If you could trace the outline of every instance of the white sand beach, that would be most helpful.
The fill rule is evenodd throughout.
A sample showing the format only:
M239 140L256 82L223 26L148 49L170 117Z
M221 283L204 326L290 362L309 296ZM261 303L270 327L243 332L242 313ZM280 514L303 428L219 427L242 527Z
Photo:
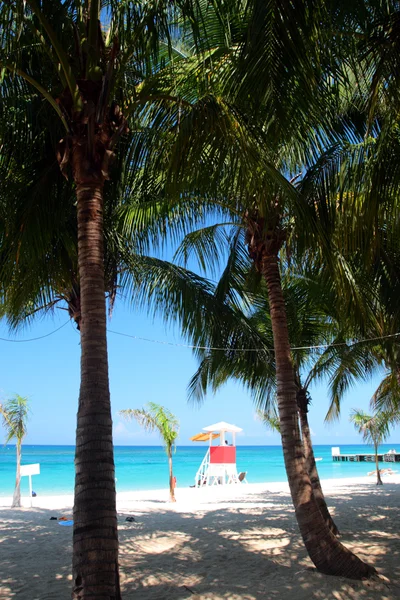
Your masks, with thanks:
M323 481L323 487L334 518L341 531L341 540L361 557L377 568L382 579L371 581L356 581L323 575L317 572L308 558L297 529L287 483L248 484L206 489L176 489L177 504L169 504L167 490L118 493L121 583L124 600L278 600L326 600L394 600L400 598L400 474L384 475L384 487L376 487L374 477ZM10 510L11 498L0 498L1 529L0 546L0 599L5 600L60 600L70 598L71 580L70 572L72 527L63 527L49 517L71 516L72 496L34 497L34 508L28 507L30 499L24 499L25 508ZM126 516L135 516L135 522L126 522Z

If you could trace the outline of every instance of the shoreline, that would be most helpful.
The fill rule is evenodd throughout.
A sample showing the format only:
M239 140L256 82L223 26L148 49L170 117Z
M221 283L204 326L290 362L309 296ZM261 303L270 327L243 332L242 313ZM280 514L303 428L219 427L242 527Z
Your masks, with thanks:
M168 486L168 463L166 454L161 446L134 446L130 447L115 447L115 472L117 493L142 491L155 493ZM33 489L41 499L50 496L68 496L74 494L74 456L73 447L39 446L23 446L22 464L40 464L40 475L32 478ZM237 446L237 472L247 472L248 483L266 484L285 483L287 479L281 446ZM322 459L317 464L320 479L343 478L350 482L355 478L366 476L375 466L370 462L336 462L332 460L331 445L314 445L316 458ZM180 446L177 454L174 458L174 472L179 488L185 488L195 483L195 477L207 449L201 445ZM15 450L8 447L9 451L0 450L0 505L4 505L13 494L15 481ZM341 453L365 453L369 448L364 444L341 446ZM22 477L21 485L22 493L27 497L29 493L27 477ZM382 451L389 451L393 445L381 446ZM389 463L381 463L380 467L389 467ZM399 468L391 463L393 469Z
M173 510L182 511L187 510L189 506L199 507L197 506L214 504L218 502L231 501L247 496L272 493L290 494L288 482L276 482L250 483L233 484L224 486L210 486L206 488L177 487L175 491L177 503L169 503L169 488L164 488L143 490L117 491L117 510L119 511L132 504L139 504L148 503L152 505L163 503ZM376 475L355 477L321 479L321 483L324 494L328 495L351 486L367 485L371 487L371 491L378 489L385 489L385 485L391 484L400 485L400 471L391 474L387 473L382 475L384 486L376 486ZM73 509L73 494L48 494L32 497L32 509ZM11 508L12 496L0 496L0 508ZM29 496L21 496L22 509L31 509Z

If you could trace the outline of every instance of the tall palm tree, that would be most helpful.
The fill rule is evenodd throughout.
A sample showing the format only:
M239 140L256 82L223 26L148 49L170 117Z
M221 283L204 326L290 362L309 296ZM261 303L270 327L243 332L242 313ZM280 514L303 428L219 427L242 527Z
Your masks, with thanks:
M350 419L357 431L362 434L363 440L367 443L372 443L374 447L377 481L377 485L381 485L383 484L380 473L378 457L378 451L379 445L383 443L390 433L390 429L391 417L388 413L380 412L372 416L367 414L363 410L353 409Z
M204 354L201 347L208 346L207 329L212 330L214 334L212 345L216 348L204 362L204 369L193 387L207 385L210 380L213 388L226 380L226 373L229 372L239 377L246 369L252 384L260 382L260 388L265 392L266 371L271 362L268 356L272 340L266 348L266 342L242 314L241 326L238 326L239 318L233 318L225 323L223 315L243 309L243 304L249 306L251 294L243 291L238 283L240 279L238 266L248 265L245 248L242 228L229 236L229 230L226 226L227 237L231 244L229 258L219 283L214 289L214 297L219 300L220 312L215 310L210 322L210 327L205 327L203 319L191 322L192 328L184 321L184 332L191 339L193 344L200 348L195 352L202 358ZM184 251L190 256L190 251L197 248L201 260L207 262L207 257L218 256L218 243L213 247L215 229L208 227L202 232L197 232L186 238ZM354 566L357 572L360 567L357 563L358 559L347 552L340 544L336 558L342 552L349 557L348 561L332 566L332 571L338 573L338 568L355 577ZM166 297L154 291L151 304L154 310L164 311L171 319L171 306ZM247 360L243 360L241 350L252 349ZM372 572L362 562L361 571L368 574ZM313 517L323 519L319 508ZM298 410L296 397L296 422L298 428ZM310 543L317 541L309 538L307 546L310 552ZM323 565L323 560L319 556L318 566ZM214 370L215 378L207 378ZM293 384L296 390L295 376L293 372ZM140 302L142 294L139 290L138 297ZM303 533L308 525L303 523ZM247 366L253 361L252 370ZM232 284L232 280L237 283L236 287ZM272 372L269 380L274 379ZM332 555L324 556L329 560ZM195 246L199 238L201 243ZM228 296L230 302L224 302ZM247 328L248 335L243 335ZM227 350L220 351L221 347ZM328 527L324 520L324 526Z
M246 270L240 275L240 267L236 264L235 275L231 277L229 290L225 281L225 301L234 311L233 297L247 290L250 305L236 309L237 327L242 329L240 336L233 337L232 332L220 327L213 330L212 324L207 322L205 326L201 345L210 349L197 352L201 358L201 363L190 384L191 398L202 401L208 388L216 389L233 376L243 383L252 395L261 414L272 424L278 425L275 401L276 387L271 318L265 286L262 281L251 281L254 277L254 272ZM289 332L291 345L297 349L291 351L294 368L298 410L305 460L317 503L332 532L337 536L338 530L329 513L322 490L315 461L307 414L311 398L308 390L313 378L313 367L319 356L318 350L306 350L307 347L316 347L329 342L334 331L333 323L326 309L326 293L322 285L318 285L317 274L293 265L285 269L282 282L288 319ZM256 354L245 350L254 347L255 331L264 343L264 351ZM254 330L252 339L248 334L250 328ZM231 358L235 352L235 361ZM274 429L280 430L279 426Z
M6 401L5 405L0 405L0 413L3 418L3 425L6 430L6 439L5 443L7 444L13 439L15 439L16 445L16 480L12 503L12 508L21 506L20 478L21 479L20 471L23 439L27 432L27 423L29 411L28 402L28 398L16 394L15 396Z
M269 298L277 378L277 394L285 464L299 527L311 559L322 572L357 577L368 576L375 571L342 546L329 529L316 503L306 466L298 420L297 394L293 364L291 359L287 318L280 277L279 263L289 249L288 241L302 236L310 228L305 219L307 208L301 201L295 185L296 176L290 180L278 173L277 164L284 170L286 165L293 167L298 157L304 160L307 152L302 150L298 139L291 149L285 145L284 133L279 141L269 138L272 132L260 122L252 121L243 103L238 107L220 97L214 97L208 90L200 101L183 103L179 115L179 134L176 138L170 136L177 123L177 115L160 117L166 129L165 139L171 142L163 155L166 160L164 172L179 161L181 167L178 174L171 174L171 189L180 188L179 202L189 204L194 201L185 185L193 184L199 193L208 187L207 197L214 200L220 212L225 209L230 218L187 235L181 248L181 256L186 258L197 252L200 265L213 268L224 255L220 242L228 242L231 251L235 245L246 245L254 265L265 281ZM198 117L207 114L206 123ZM311 132L313 118L307 122ZM151 149L145 157L151 161ZM154 161L161 161L159 152ZM314 149L318 145L313 137Z
M253 50L265 37L264 32L272 32L272 37L268 36L268 60L264 63L273 67L273 78L267 67L268 78L264 77L259 81L271 80L273 84L259 96L264 103L264 112L260 109L262 125L269 131L269 142L275 138L280 140L272 144L270 160L260 160L259 148L265 146L265 139L254 144L248 143L247 131L252 132L253 127L248 127L251 113L247 106L247 118L241 119L243 108L243 99L246 95L238 96L239 103L236 109L232 110L231 98L226 102L221 100L219 95L210 96L207 87L210 77L196 78L204 84L203 96L200 102L193 103L182 95L175 107L169 123L173 125L172 131L178 134L177 153L159 153L159 145L155 150L158 155L169 160L169 166L173 167L175 181L181 179L184 185L191 179L192 189L198 185L200 169L193 171L193 161L196 157L196 146L188 133L199 134L205 151L197 152L197 156L200 160L197 167L206 165L211 175L217 174L217 179L221 180L219 169L227 167L222 153L221 158L213 153L210 143L222 133L225 140L231 135L229 142L225 147L225 157L231 157L229 173L240 193L238 202L236 196L232 201L232 184L229 189L221 187L221 191L226 191L222 201L230 200L230 214L243 217L235 221L248 229L249 251L257 266L267 280L273 316L275 348L277 357L278 381L278 393L286 464L289 476L289 480L302 534L311 555L319 568L325 572L363 576L371 571L344 552L346 559L342 557L342 547L335 544L325 531L322 521L318 520L318 512L308 492L309 488L309 480L304 470L304 461L301 455L299 432L295 425L297 414L296 397L289 355L289 349L285 319L285 313L279 281L278 259L285 240L286 219L287 213L281 210L289 197L293 201L297 197L292 186L288 185L282 176L277 179L264 178L266 170L269 176L275 175L273 167L277 159L276 146L283 149L289 141L297 140L296 150L291 159L284 161L285 165L293 167L294 163L305 162L325 138L319 134L318 125L321 121L321 112L316 110L312 100L313 96L319 99L325 96L316 93L324 89L323 82L329 80L321 76L319 56L314 56L316 50L323 46L315 33L321 20L321 11L324 3L318 3L317 11L315 2L295 2L285 5L279 2L265 4L258 1L250 2L250 8L247 12L251 17L252 31L262 35L249 36L257 43L244 46L242 57L247 71L254 76L255 70L247 69L249 56L260 64L260 58ZM68 131L59 153L62 169L70 162L75 180L82 193L78 195L78 219L82 226L79 233L80 241L79 259L81 283L83 287L87 273L81 260L84 255L82 241L86 238L81 234L86 232L84 226L87 222L81 208L85 206L85 195L88 188L86 179L89 178L93 193L92 204L101 209L101 194L103 190L103 178L108 174L107 159L112 153L114 143L125 128L125 122L118 108L112 105L110 113L102 109L106 108L109 91L119 80L115 76L111 86L110 73L118 70L115 66L115 54L120 51L116 46L111 44L112 35L122 25L122 29L127 22L137 24L134 15L123 13L121 19L111 20L110 35L106 37L105 47L109 49L109 56L103 48L97 27L99 2L91 2L89 13L86 9L90 6L85 4L83 11L77 11L77 22L81 27L76 31L74 27L65 27L61 33L62 43L53 35L61 21L56 19L50 13L51 27L48 20L40 19L44 30L33 27L40 42L34 47L41 47L42 40L51 39L50 52L47 52L46 60L56 58L61 76L65 81L61 87L70 91L60 92L57 103L47 89L27 72L15 65L14 57L1 65L19 75L15 78L19 83L21 76L30 83L34 80L37 89L49 102ZM22 2L14 17L9 6L5 7L3 13L5 23L15 22L19 32L26 32L25 23L20 24L19 19L24 13L24 6ZM71 65L66 59L63 48L71 49L71 40L81 40L84 36L86 44L78 44L78 60ZM150 15L146 25L140 28L143 23L143 13L139 11L139 30L152 37L157 30ZM185 153L184 149L192 163L187 178L182 178L182 169L176 169ZM28 0L27 6L32 8L30 24L35 24L41 13L34 0ZM83 173L84 161L80 161L83 149L92 160L93 173ZM83 580L81 573L74 570L74 580L79 591ZM257 166L255 172L257 176L253 180L249 175L250 159L254 159L254 153L257 158L250 163ZM83 297L85 293L82 287L82 325L86 319L87 309ZM60 10L75 10L76 3L60 3ZM312 130L310 149L306 151L303 141ZM121 39L122 45L129 42L129 33L125 29ZM9 53L9 46L18 38L15 36L4 45L5 51ZM122 64L125 69L132 55L128 53L126 60L119 61L118 66ZM273 101L274 109L272 117L265 108ZM307 517L308 513L315 513L317 526ZM86 216L95 217L101 213L88 210ZM79 77L75 77L76 85L69 75L79 70ZM329 550L323 553L319 550L322 542ZM110 579L115 579L116 569L110 569ZM186 78L189 83L197 76L194 69L191 77ZM215 64L215 52L209 61L207 65ZM93 125L97 128L97 138L93 139ZM72 138L69 132L70 123L74 124ZM93 183L91 177L96 170L98 177ZM88 44L86 40L86 23L89 29ZM281 131L285 132L283 139L275 134ZM147 158L146 151L141 151L139 155ZM186 135L186 145L182 146L182 138ZM30 61L28 66L31 70L35 65ZM30 45L21 43L19 47L25 48ZM172 85L168 98L173 97ZM222 126L214 128L216 120ZM131 27L137 40L136 28ZM111 484L112 475L109 470L109 483ZM243 22L246 26L250 21L246 18ZM94 224L98 226L98 219L94 218ZM235 31L240 21L235 21ZM14 135L15 129L11 129L9 133ZM102 241L100 233L96 241ZM244 39L249 40L246 30ZM244 181L245 191L240 187ZM154 19L159 24L165 21ZM313 69L318 64L318 73ZM260 169L263 177L258 178ZM148 48L150 44L144 43L144 47ZM193 100L193 92L188 94ZM93 111L93 103L98 105ZM110 138L110 128L114 130ZM128 6L124 4L121 12ZM85 72L81 78L82 67ZM80 106L83 98L84 108ZM158 125L161 121L152 121ZM338 555L344 559L338 561ZM101 251L96 256L101 258ZM109 551L116 553L115 548ZM186 11L188 3L184 3ZM280 128L285 124L290 126ZM98 227L97 234L102 229ZM235 169L239 164L240 170ZM104 305L104 292L102 295ZM96 409L92 406L94 414ZM109 404L107 398L105 404ZM235 50L233 56L237 54Z
M195 67L189 75L179 74L184 83L181 104L169 112L165 106L148 109L149 122L157 122L164 129L163 150L147 148L146 161L161 168L168 192L176 194L177 203L199 207L198 198L205 196L217 206L220 214L225 210L228 217L224 223L219 222L187 236L180 251L184 258L197 251L200 266L215 268L215 261L222 258L221 242L228 242L231 250L236 238L235 229L239 227L238 242L246 247L256 268L265 281L269 298L277 376L277 394L285 464L299 526L310 557L322 572L360 577L370 576L374 571L345 549L330 532L317 506L306 467L298 421L297 391L289 341L287 318L280 277L279 263L291 252L293 242L312 249L314 243L329 251L329 234L314 218L310 205L302 199L296 184L298 171L315 162L317 156L340 134L357 137L348 121L335 118L342 105L330 68L330 57L326 35L332 35L329 22L325 29L325 3L298 2L286 3L251 0L243 24L235 22L235 51L220 58L213 55L207 78L195 78ZM152 80L150 90L166 90L164 81ZM210 85L217 77L219 81L218 94Z
M26 164L29 181L38 179L39 172L33 169L25 148L34 145L42 158L50 145L64 176L72 179L76 202L77 260L80 295L79 305L70 308L78 311L81 339L81 373L75 459L76 474L75 485L73 551L73 598L89 595L119 599L118 544L111 414L107 354L104 257L104 226L106 181L113 177L112 162L119 152L129 154L128 125L138 101L138 91L145 76L158 66L158 49L163 43L165 61L171 47L171 18L176 16L168 5L109 2L105 8L100 0L40 2L36 0L19 0L0 5L1 42L0 46L1 92L1 160L11 171L19 164ZM53 210L45 210L54 203L54 196L46 192L29 198L23 212L22 232L32 225L27 235L33 238L32 252L42 242ZM185 14L192 17L190 4L183 2ZM42 180L42 193L46 188L46 175ZM54 174L54 162L49 168L49 176ZM18 265L18 249L14 257ZM56 215L61 208L55 204Z
M164 443L166 452L168 457L169 471L169 479L170 501L175 503L175 479L173 473L173 464L172 457L173 451L179 431L179 420L166 408L150 401L143 409L126 409L119 411L120 415L129 420L134 419L147 431L152 432L157 431Z
M301 235L301 229L306 228L300 208L292 200L294 194L285 194L284 188L278 189L266 180L264 185L260 185L259 192L240 197L241 202L236 208L237 214L243 215L240 225L245 231L244 241L256 269L265 281L268 296L276 370L277 398L285 464L299 527L309 554L319 570L326 573L357 577L369 576L374 571L339 543L330 530L317 504L306 463L298 419L298 398L295 372L291 354L289 332L285 302L281 281L279 264L284 258L285 245L291 236ZM323 544L325 552L320 552ZM294 218L288 217L291 211Z
M288 316L288 322L291 345L296 349L292 350L292 356L297 394L297 403L306 467L309 474L315 498L322 514L332 532L337 535L339 531L330 514L325 500L316 464L308 419L309 407L311 403L311 396L309 390L315 375L315 369L320 353L318 346L329 344L333 339L335 331L335 324L330 313L329 297L323 281L318 281L318 273L306 268L291 269L284 274L283 287ZM254 316L256 324L261 322L263 306L259 306ZM269 308L265 307L264 314L268 312Z

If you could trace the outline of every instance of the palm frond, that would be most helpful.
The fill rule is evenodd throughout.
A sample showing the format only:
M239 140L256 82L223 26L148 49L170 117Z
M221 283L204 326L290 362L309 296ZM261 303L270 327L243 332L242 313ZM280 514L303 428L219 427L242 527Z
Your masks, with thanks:
M258 419L269 429L274 432L280 433L280 425L279 414L278 416L276 405L274 405L269 412L265 411L258 410L257 415Z
M397 373L392 371L387 374L381 382L371 398L370 404L374 411L394 414L399 413L400 415L400 388Z
M144 409L126 409L119 411L119 415L128 420L135 419L139 425L149 432L157 431L164 443L167 451L175 444L179 431L179 420L166 408L153 402L148 402Z
M350 421L352 422L356 429L362 436L365 442L372 443L377 447L390 435L390 428L394 421L398 419L398 415L394 416L392 413L380 412L371 416L361 410L353 409L350 416Z
M8 444L14 437L18 443L21 443L27 432L27 423L29 412L28 399L17 394L9 399L2 405L0 405L0 413L3 418L3 425L6 430L6 439L5 444Z

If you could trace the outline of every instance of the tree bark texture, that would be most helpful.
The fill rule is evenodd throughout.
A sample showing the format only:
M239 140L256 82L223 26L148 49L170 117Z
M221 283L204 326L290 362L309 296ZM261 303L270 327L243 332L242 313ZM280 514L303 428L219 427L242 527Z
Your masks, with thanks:
M376 467L377 481L376 485L383 485L383 481L382 481L379 467L378 454L378 448L379 447L375 446L375 461Z
M305 459L306 469L310 479L315 500L326 523L331 532L336 536L340 533L330 514L323 492L320 481L315 459L309 426L307 412L303 408L299 408L299 412L303 444Z
M21 499L20 484L21 476L20 472L21 464L21 441L17 440L16 443L16 479L15 486L11 508L21 507Z
M73 598L77 600L93 599L120 600L118 557L118 540L111 410L108 371L103 243L103 179L101 175L95 176L90 168L80 171L78 164L74 170L77 187L78 231L78 257L81 299L80 335L81 339L81 381L77 422L75 465L75 484L73 550Z
M343 576L358 579L369 577L375 573L375 569L366 564L341 544L329 529L315 499L310 479L306 469L303 447L299 428L294 371L291 358L286 312L281 283L277 254L265 251L260 257L259 266L267 284L275 351L277 386L277 396L285 466L297 520L301 534L310 557L318 570L326 574Z
M172 454L171 448L168 448L168 453L169 471L169 475L170 495L170 501L172 502L176 502L175 493L175 489L173 473Z

